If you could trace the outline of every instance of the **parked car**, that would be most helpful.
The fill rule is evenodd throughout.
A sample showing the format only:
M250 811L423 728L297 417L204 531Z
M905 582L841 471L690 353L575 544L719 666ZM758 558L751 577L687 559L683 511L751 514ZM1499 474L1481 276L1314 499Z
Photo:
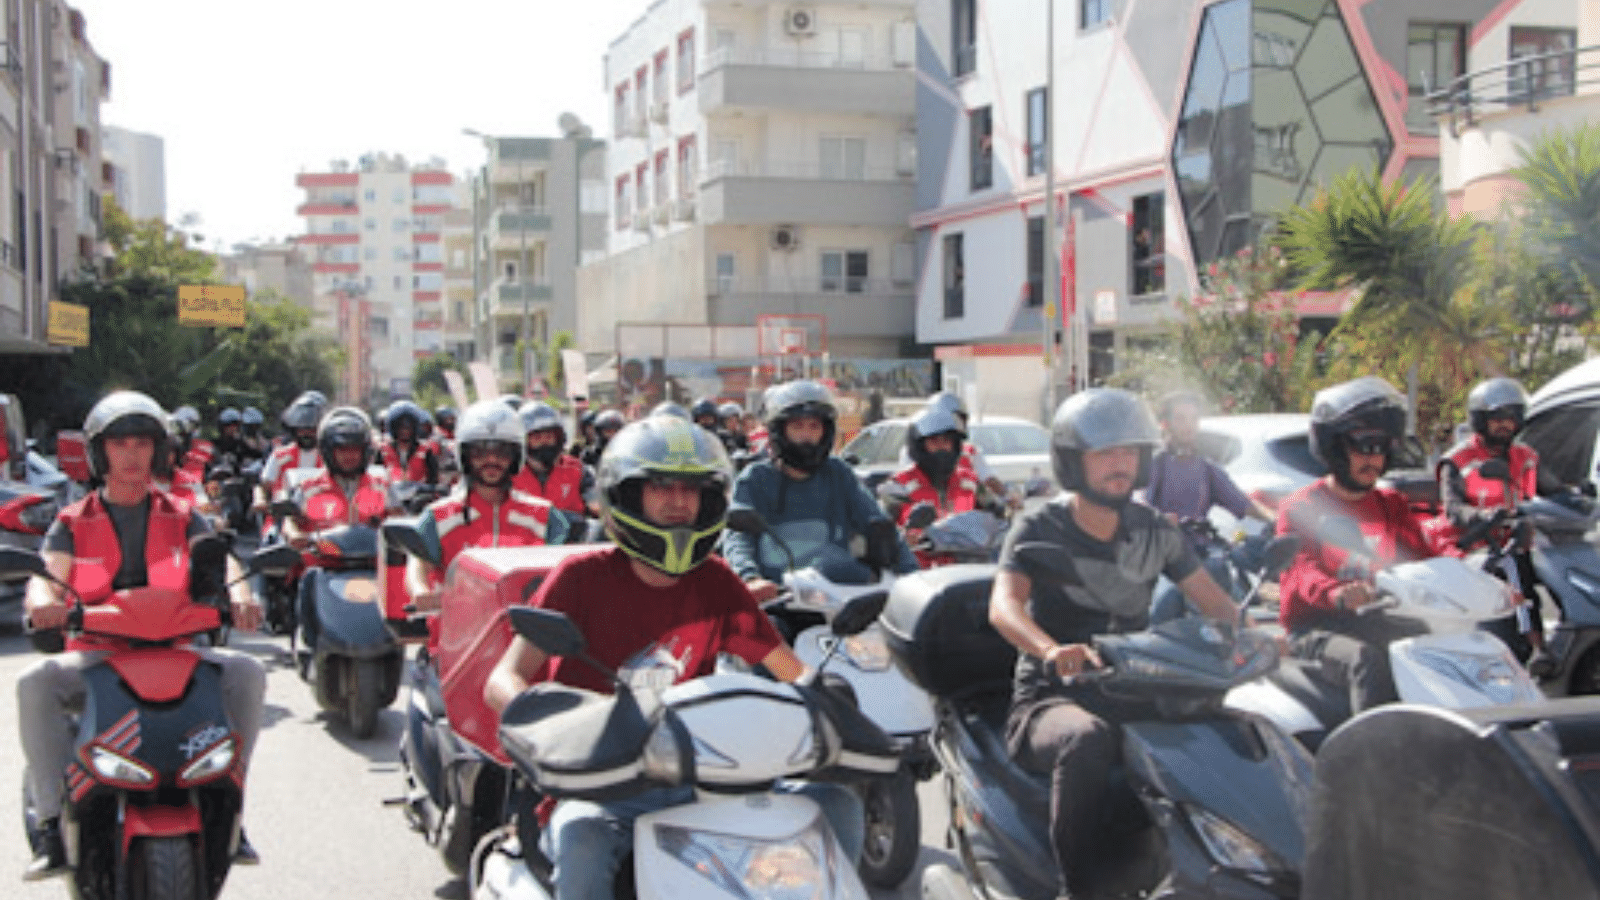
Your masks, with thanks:
M1591 360L1569 368L1532 394L1527 412L1527 426L1521 439L1539 452L1541 478L1566 485L1589 486L1596 481L1600 455L1600 360Z
M1054 481L1049 455L1049 433L1039 425L1022 418L990 416L974 419L969 425L969 437L983 452L986 461L997 477L1010 486L1021 490L1029 479L1041 476ZM910 418L884 419L864 428L839 451L839 456L852 466L869 489L875 490L878 484L908 464L902 457Z

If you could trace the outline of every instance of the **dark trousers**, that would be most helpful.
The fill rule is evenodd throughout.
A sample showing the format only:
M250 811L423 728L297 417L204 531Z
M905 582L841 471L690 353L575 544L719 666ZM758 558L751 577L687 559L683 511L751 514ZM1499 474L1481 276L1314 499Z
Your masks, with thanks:
M1348 614L1339 620L1294 634L1290 650L1297 657L1318 663L1318 675L1326 683L1348 689L1352 714L1398 700L1389 658L1388 643L1421 632L1416 628L1403 628L1379 615L1366 617Z
M1062 890L1071 896L1092 893L1097 873L1096 863L1111 849L1106 842L1113 803L1111 774L1121 755L1119 721L1149 717L1143 705L1109 700L1096 693L1085 692L1071 698L1054 697L1013 707L1007 723L1007 743L1012 756L1022 768L1051 777L1050 836L1062 880Z

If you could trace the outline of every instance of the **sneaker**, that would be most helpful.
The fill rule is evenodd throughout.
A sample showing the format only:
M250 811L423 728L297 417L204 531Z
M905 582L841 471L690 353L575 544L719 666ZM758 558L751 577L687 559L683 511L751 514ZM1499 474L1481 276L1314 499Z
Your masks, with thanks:
M234 852L232 862L236 865L260 865L260 857L248 840L246 833L242 827L239 833L238 843Z
M25 881L37 881L63 874L69 870L65 848L57 819L50 819L41 823L35 842L35 856L26 870L23 877Z

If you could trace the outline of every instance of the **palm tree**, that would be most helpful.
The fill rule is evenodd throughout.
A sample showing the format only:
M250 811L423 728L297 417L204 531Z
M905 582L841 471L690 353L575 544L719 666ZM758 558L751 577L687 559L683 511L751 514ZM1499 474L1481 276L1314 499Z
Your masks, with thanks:
M1600 126L1582 125L1572 130L1552 132L1521 152L1521 165L1510 173L1524 185L1525 195L1521 200L1524 224L1532 238L1531 248L1538 260L1562 281L1567 301L1582 307L1574 311L1579 319L1585 322L1595 310L1600 278Z

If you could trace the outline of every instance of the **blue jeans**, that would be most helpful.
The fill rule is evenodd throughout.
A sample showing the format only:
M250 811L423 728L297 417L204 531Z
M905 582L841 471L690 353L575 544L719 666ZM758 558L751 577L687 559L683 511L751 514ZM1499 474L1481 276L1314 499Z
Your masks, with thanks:
M554 865L553 879L556 900L614 900L613 883L621 861L633 847L633 821L640 815L693 801L695 795L691 786L655 789L627 799L602 804L581 800L563 800L556 806L542 838L543 850ZM864 841L864 809L856 792L840 784L823 782L781 782L774 790L808 797L819 805L852 867L858 861Z

